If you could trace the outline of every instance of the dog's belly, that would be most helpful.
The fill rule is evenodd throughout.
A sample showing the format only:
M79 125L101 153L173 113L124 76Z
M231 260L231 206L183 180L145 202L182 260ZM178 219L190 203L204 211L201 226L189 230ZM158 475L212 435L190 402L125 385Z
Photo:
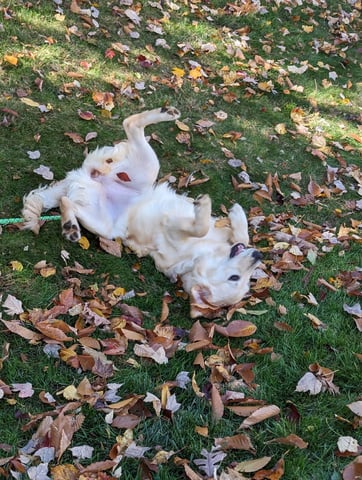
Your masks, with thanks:
M119 220L120 217L125 215L130 206L136 202L139 198L142 193L137 190L132 188L124 185L115 181L107 181L107 177L99 177L101 178L96 180L105 187L104 189L106 209L109 214L113 219L115 221Z

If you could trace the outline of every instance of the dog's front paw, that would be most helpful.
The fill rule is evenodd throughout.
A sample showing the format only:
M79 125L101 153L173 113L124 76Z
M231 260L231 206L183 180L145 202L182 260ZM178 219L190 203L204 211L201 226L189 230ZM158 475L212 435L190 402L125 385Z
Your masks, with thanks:
M245 213L242 207L237 203L235 203L231 208L229 211L229 215L228 215L230 219L234 218L235 219L245 218Z
M80 228L78 224L74 223L73 223L69 220L62 225L62 233L64 237L68 240L72 242L76 242L80 240L81 236Z
M208 194L201 194L195 199L193 203L194 203L195 210L199 210L210 209L211 211L211 200Z
M160 109L161 113L166 115L170 121L173 120L175 120L179 118L181 114L175 107L171 106L165 106Z

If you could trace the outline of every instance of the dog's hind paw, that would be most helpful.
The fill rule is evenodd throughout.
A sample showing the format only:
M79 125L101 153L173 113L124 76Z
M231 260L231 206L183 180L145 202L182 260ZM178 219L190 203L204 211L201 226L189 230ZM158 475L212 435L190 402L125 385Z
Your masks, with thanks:
M204 210L210 210L211 212L211 200L208 194L201 194L195 199L193 203L194 203L195 210L201 211Z
M175 107L169 106L165 106L160 109L161 113L166 115L168 116L168 120L175 120L179 118L181 114Z
M76 242L80 240L81 236L80 228L78 224L73 223L69 220L62 225L62 233L64 237L68 240L72 242Z

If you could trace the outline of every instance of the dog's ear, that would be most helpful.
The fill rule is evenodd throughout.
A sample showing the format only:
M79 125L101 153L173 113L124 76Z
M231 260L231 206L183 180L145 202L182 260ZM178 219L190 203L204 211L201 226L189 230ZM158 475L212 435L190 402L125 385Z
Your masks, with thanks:
M191 288L190 297L190 314L191 318L203 317L208 319L212 319L218 317L223 313L224 309L221 307L211 304L208 300L210 297L211 293L210 289L206 286L202 285L195 285Z

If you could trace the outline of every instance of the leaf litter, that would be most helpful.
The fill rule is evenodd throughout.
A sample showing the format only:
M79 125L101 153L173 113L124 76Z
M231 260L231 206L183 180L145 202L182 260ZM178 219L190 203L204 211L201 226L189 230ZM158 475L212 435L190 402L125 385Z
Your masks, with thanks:
M34 414L24 429L37 428L23 453L2 460L1 464L19 473L27 470L28 478L48 478L49 463L59 462L68 449L78 459L74 465L60 464L50 467L54 478L76 478L97 473L120 472L122 456L140 459L149 479L161 460L149 461L145 455L151 447L137 445L133 438L133 428L154 415L170 419L183 406L177 400L178 388L191 388L197 397L209 403L214 421L220 421L227 412L244 417L241 428L250 428L263 421L278 417L282 408L242 394L239 386L251 393L256 388L253 362L238 362L244 355L273 355L273 347L264 347L260 339L246 339L238 351L230 346L234 339L254 335L257 326L250 322L232 319L233 314L243 312L269 298L269 289L281 289L282 275L293 270L306 270L317 262L319 257L336 248L348 249L352 243L361 243L359 212L362 208L360 200L344 202L347 221L340 229L316 225L302 217L296 219L293 214L264 214L264 203L283 204L287 198L284 192L292 189L290 203L300 208L313 204L319 209L325 199L340 199L349 191L362 193L361 167L345 164L342 151L356 150L355 142L361 142L358 135L347 136L342 144L332 141L323 130L319 111L311 113L296 105L290 112L290 123L276 123L271 139L278 140L279 136L303 137L308 143L307 150L325 169L325 182L320 184L310 175L306 182L304 173L296 172L280 178L276 173L268 173L264 181L253 181L244 162L235 158L233 153L220 144L220 149L231 168L243 170L231 178L235 192L250 188L257 206L252 209L250 222L254 229L254 243L263 245L262 250L272 258L272 263L259 272L252 289L252 297L226 312L227 324L195 322L188 333L168 325L168 302L164 299L161 320L152 330L144 328L143 312L125 303L128 293L120 287L105 285L99 297L89 296L78 280L69 288L60 293L53 305L46 309L26 310L18 299L9 295L1 306L10 320L1 320L6 329L33 344L42 345L62 362L85 375L79 386L69 385L59 392L44 393L42 399L53 408L44 413ZM263 55L247 54L250 49L247 26L239 29L237 36L226 26L222 32L227 53L238 63L237 72L226 66L212 72L204 60L218 48L213 43L178 43L177 57L181 60L192 54L194 59L182 62L162 77L154 75L153 80L176 90L187 83L197 92L201 85L210 88L228 104L238 101L233 89L239 88L245 98L269 94L303 92L297 78L317 68L327 71L321 85L328 90L339 75L326 63L314 65L307 60L295 60L285 68L284 61L269 59L274 46L271 41L263 44ZM130 355L129 345L133 347L133 355L161 365L169 362L180 348L196 354L194 366L209 372L209 382L199 387L193 372L190 386L170 380L161 387L161 395L133 393L123 400L109 381L115 373L114 358ZM92 457L92 446L70 447L73 437L84 421L82 410L85 404L103 413L106 423L125 431L109 451L109 459L83 467L80 461ZM150 87L139 81L120 84L113 80L114 91L91 91L95 111L77 109L78 117L90 124L99 116L109 118L123 97L141 100L141 91L151 92ZM338 54L345 59L345 49L357 41L357 35L347 27L354 23L354 17L341 8L334 16L320 2L314 2L322 11L334 43L313 39L313 50L327 54ZM194 463L207 477L216 477L229 450L238 449L256 453L248 434L215 439L215 446L209 451L203 448ZM112 14L130 22L123 27L130 40L139 38L143 27L158 36L165 35L162 23L142 15L142 5L125 0L114 6ZM99 31L103 12L88 2L72 0L69 10L80 20L67 31L68 40L73 35L88 40ZM221 14L238 18L254 13L265 14L270 6L259 2L227 3L221 10L196 1L189 4L190 13L209 20ZM315 362L298 383L296 391L316 395L325 391L335 394L340 390L333 382L335 372ZM220 479L232 474L255 473L252 479L281 478L284 472L284 457L267 470L271 456L242 462L221 472ZM214 135L218 124L228 117L220 108L212 118L200 118L193 126L179 121L176 140L190 149L193 135ZM333 293L343 287L350 297L361 296L361 271L357 268L348 272L342 272L334 279L320 279L318 286ZM104 55L106 61L127 65L133 53L132 47L118 41L111 42ZM0 381L0 394L11 402L34 394L30 382L7 385ZM210 181L202 171L184 172L175 178L181 190ZM136 57L140 69L150 70L161 61L152 48ZM62 93L69 96L75 91L81 94L82 73L68 73L72 81L63 84ZM299 448L307 448L307 442L293 434L271 441ZM47 114L53 107L38 103L19 90L18 95L22 103ZM71 281L71 274L93 275L94 271L76 264L63 268L62 274ZM343 470L343 479L354 478L361 473L361 456ZM86 144L98 135L94 131L84 136L74 132L65 132L74 143ZM121 257L121 245L100 239L100 247L110 254ZM360 304L342 307L354 319L357 329L361 331ZM352 437L339 437L340 451L355 453L356 447ZM296 292L295 301L316 307L318 303L313 294ZM172 2L152 3L167 17L180 6ZM44 263L34 266L35 271L45 278L56 273L55 267ZM4 56L4 62L14 69L21 62L22 53ZM329 326L313 314L307 313L313 328L324 331ZM348 406L355 416L354 425L361 425L361 409L358 400ZM4 109L3 126L11 125L18 113ZM57 15L68 16L67 8L61 0L53 2ZM186 462L184 468L187 478L201 478ZM36 172L50 180L52 173L42 166ZM274 326L287 334L291 330L286 323L279 322ZM314 25L299 25L304 32L313 34ZM92 68L92 64L83 60L79 63L85 72ZM11 21L13 13L7 8L3 10L5 19ZM221 87L218 92L209 81L216 77ZM229 133L234 141L243 139L241 132ZM28 150L29 159L38 159L41 153ZM154 46L169 49L168 44L157 39ZM137 369L138 362L133 356L126 361ZM121 316L112 316L113 307L121 308ZM333 158L340 166L333 168L327 163ZM85 237L80 245L86 250L90 246ZM173 452L164 452L163 457L167 461L173 456ZM49 445L49 456L39 446L44 444ZM220 345L219 335L229 342L227 346ZM29 467L35 456L42 462ZM36 84L39 91L43 89L41 79ZM282 35L287 36L290 32L282 28ZM282 52L284 47L282 39L278 47ZM60 396L69 403L59 403ZM349 104L345 95L340 101ZM285 7L292 11L289 1ZM150 413L149 402L155 412Z

